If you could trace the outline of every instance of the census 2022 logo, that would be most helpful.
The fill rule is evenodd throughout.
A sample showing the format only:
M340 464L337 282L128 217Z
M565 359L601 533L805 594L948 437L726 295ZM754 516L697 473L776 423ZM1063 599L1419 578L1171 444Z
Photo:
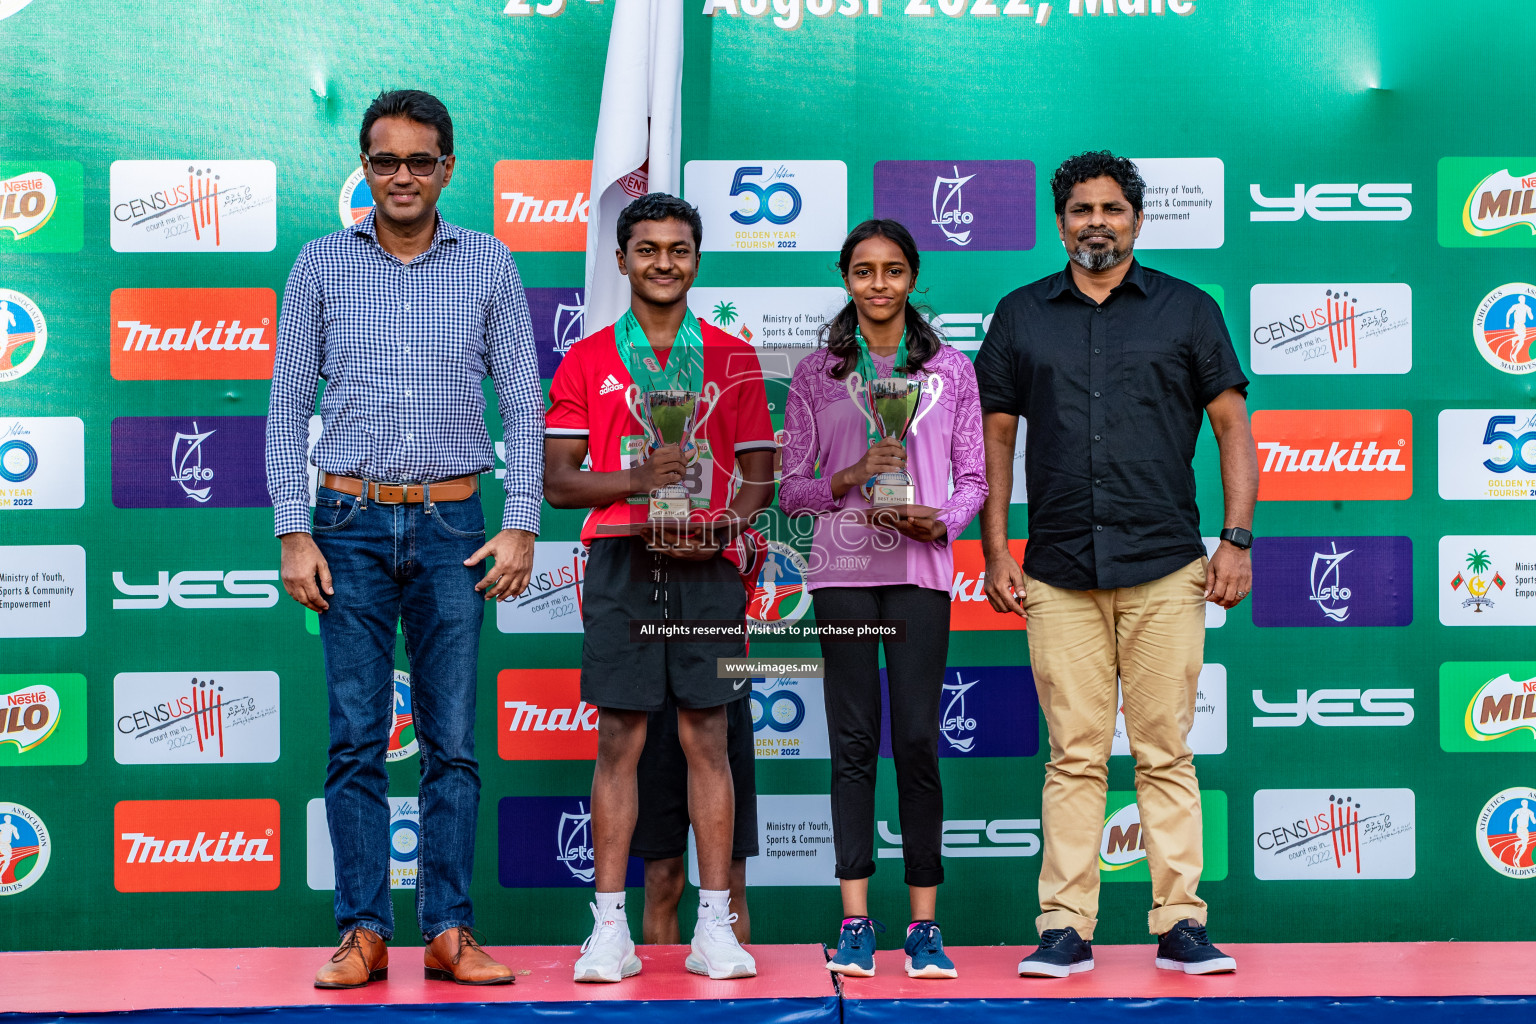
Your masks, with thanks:
M1447 409L1440 412L1438 418L1439 467L1438 484L1440 497L1449 500L1528 500L1536 497L1536 415L1530 409Z
M583 632L582 609L583 587L588 556L586 547L578 542L564 541L536 541L533 566L528 586L519 596L496 603L496 622L498 630L504 633L579 633Z
M1479 158L1447 157L1440 160L1438 166L1438 236L1440 244L1447 247L1536 247L1536 157Z
M1255 284L1250 293L1250 352L1253 371L1264 374L1402 374L1412 369L1412 291L1407 284L1371 283L1363 284Z
M692 160L684 168L684 198L699 209L704 225L702 251L835 251L840 248L847 225L847 169L843 161L827 160Z
M1261 789L1254 795L1254 872L1259 880L1333 880L1413 878L1416 868L1416 842L1415 795L1411 789L1359 788L1295 790Z
M1029 160L935 161L908 161L884 160L874 165L874 217L896 219L909 226L920 250L965 250L974 251L1029 250L1035 245L1035 165Z
M1414 211L1409 197L1413 191L1412 183L1335 184L1293 185L1291 195L1266 195L1261 184L1250 184L1250 195L1256 207L1250 213L1251 222L1290 222L1308 218L1322 222L1393 222L1407 220Z
M276 673L260 671L119 673L114 679L114 757L118 764L178 764L273 763L280 755L280 712L279 679Z
M119 252L271 252L276 246L276 166L267 160L124 160L113 162L110 169L110 238L112 250Z
M13 381L25 375L38 365L46 349L48 336L47 322L40 308L26 295L10 289L0 288L0 384Z

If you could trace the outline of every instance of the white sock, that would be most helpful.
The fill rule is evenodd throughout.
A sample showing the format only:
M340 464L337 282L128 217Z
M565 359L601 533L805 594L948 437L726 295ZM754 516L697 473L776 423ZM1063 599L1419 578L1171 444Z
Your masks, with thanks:
M626 920L624 901L626 893L622 891L609 893L595 892L595 902L599 916L605 919Z
M712 908L721 912L722 916L729 913L730 890L717 891L700 889L700 912Z

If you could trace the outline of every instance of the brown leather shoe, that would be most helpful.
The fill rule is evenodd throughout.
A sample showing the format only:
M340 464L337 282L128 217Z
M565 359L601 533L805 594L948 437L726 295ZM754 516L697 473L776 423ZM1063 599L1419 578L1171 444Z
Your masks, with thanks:
M373 981L386 980L388 971L388 951L385 941L377 934L365 928L354 928L345 933L336 951L316 975L314 983L316 988L339 989L359 988Z
M509 984L515 981L512 970L491 958L481 947L468 927L459 926L442 932L429 943L424 954L425 975L426 979L449 981L467 985L484 985Z

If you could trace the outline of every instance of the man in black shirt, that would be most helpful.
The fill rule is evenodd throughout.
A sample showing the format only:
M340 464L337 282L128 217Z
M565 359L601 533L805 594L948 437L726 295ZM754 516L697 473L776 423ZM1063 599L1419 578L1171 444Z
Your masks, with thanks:
M1203 654L1205 601L1230 608L1245 597L1251 585L1250 543L1259 472L1245 401L1247 383L1215 301L1195 286L1141 266L1131 253L1142 224L1143 181L1132 162L1099 151L1070 158L1052 180L1059 232L1071 261L1065 270L1008 294L1000 303L976 361L984 423L989 493L982 515L987 597L996 611L1027 615L1030 658L1052 745L1043 795L1044 849L1040 880L1040 947L1019 964L1020 975L1061 977L1093 968L1091 941L1098 911L1099 853L1119 679L1135 768L1137 802L1154 894L1148 929L1159 937L1156 966L1200 975L1236 969L1205 935L1206 903L1196 895L1202 863L1200 794L1188 742ZM1218 441L1225 502L1222 541L1208 563L1201 537L1192 462L1203 417L1208 416ZM1015 440L1019 416L1028 421L1029 540L1022 568L1007 553L1007 523Z

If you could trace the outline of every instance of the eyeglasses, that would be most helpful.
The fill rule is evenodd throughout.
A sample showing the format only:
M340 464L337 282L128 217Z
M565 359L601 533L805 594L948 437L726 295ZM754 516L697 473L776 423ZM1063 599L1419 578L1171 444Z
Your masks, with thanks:
M374 155L362 154L375 174L382 177L390 177L396 174L401 164L405 164L412 175L418 177L427 177L433 175L440 164L444 164L448 158L447 154L438 157L420 156L413 156L403 159L393 155Z

